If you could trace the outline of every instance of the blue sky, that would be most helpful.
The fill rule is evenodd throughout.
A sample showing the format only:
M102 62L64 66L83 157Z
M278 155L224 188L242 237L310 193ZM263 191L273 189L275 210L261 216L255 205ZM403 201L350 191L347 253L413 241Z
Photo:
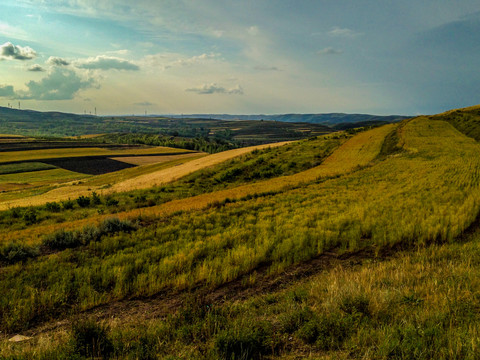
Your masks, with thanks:
M140 0L2 0L0 7L0 106L11 104L37 110L56 110L80 113L97 110L98 114L186 113L308 113L347 112L383 114L429 114L480 103L480 2L467 0L448 1L374 0Z

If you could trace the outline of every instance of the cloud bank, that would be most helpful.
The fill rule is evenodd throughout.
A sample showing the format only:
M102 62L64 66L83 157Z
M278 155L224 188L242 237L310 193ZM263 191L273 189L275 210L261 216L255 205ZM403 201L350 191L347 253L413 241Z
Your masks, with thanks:
M94 70L109 70L113 69L115 70L136 71L140 70L139 66L127 60L116 57L102 55L93 58L89 58L85 60L79 61L76 65L78 68Z
M57 66L66 66L70 65L70 62L64 59L59 57L56 57L50 56L46 63L50 65Z
M28 89L27 91L17 91L16 96L22 99L45 100L72 100L80 90L94 87L95 83L93 79L84 80L78 76L79 75L72 70L58 68L56 67L44 78L39 81L29 81L26 85Z

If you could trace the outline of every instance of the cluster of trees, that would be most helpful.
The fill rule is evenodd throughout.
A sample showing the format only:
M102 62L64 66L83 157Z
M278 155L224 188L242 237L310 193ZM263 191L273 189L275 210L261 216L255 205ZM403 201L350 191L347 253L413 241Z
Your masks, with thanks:
M104 140L105 142L127 144L138 144L154 146L162 146L192 150L214 153L229 150L239 146L232 142L219 138L211 138L206 136L189 138L178 136L178 132L174 132L174 135L142 134L134 134L130 133L105 135L100 138L96 138L95 141Z

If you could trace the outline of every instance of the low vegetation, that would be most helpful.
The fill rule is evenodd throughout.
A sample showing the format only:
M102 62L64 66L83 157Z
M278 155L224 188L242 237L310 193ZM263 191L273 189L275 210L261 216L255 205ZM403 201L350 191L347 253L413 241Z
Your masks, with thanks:
M317 358L416 359L476 358L479 334L476 297L480 291L476 267L480 240L478 225L480 198L480 145L438 117L421 117L363 132L308 139L273 149L259 150L197 172L170 184L119 194L102 195L95 192L64 202L50 202L41 207L15 208L1 214L3 228L21 234L42 230L41 242L13 239L1 244L0 311L0 331L9 334L29 331L47 322L75 318L65 329L24 345L1 345L2 356L31 357L34 351L46 358L146 358L219 359ZM301 281L289 275L316 261ZM134 312L130 305L139 301L150 310ZM64 223L74 223L92 224L58 230ZM118 218L110 217L115 208ZM104 321L92 321L99 315ZM252 296L257 290L265 294Z

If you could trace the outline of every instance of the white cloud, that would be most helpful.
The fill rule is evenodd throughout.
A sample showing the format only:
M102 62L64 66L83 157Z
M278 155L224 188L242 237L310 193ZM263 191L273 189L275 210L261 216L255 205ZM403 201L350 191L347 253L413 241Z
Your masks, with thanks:
M47 100L69 100L74 98L80 90L90 88L95 86L95 81L91 78L84 80L75 72L73 70L55 67L48 74L46 77L39 81L31 81L26 84L28 91L18 91L16 95L20 98L24 99Z
M41 66L37 64L35 64L33 65L28 68L28 71L33 72L45 72L46 70Z
M199 87L192 88L186 89L186 91L193 92L203 95L210 94L230 94L243 95L244 93L242 87L239 85L237 85L233 88L227 89L214 83L210 83L212 84L205 84Z
M78 61L75 65L79 68L95 70L109 70L113 69L116 70L137 71L140 69L139 66L132 62L121 58L102 55L100 56L94 57L83 60Z
M34 59L37 55L36 51L29 47L28 46L24 47L12 44L11 42L7 42L0 46L0 59L28 60Z
M344 52L341 50L330 47L328 47L323 49L322 49L317 52L320 55L336 55L341 54Z
M70 65L70 62L64 59L59 57L56 57L50 56L46 63L50 65L57 66L66 66Z
M336 37L350 38L354 38L359 36L363 34L359 33L347 28L334 27L327 33L331 36Z

